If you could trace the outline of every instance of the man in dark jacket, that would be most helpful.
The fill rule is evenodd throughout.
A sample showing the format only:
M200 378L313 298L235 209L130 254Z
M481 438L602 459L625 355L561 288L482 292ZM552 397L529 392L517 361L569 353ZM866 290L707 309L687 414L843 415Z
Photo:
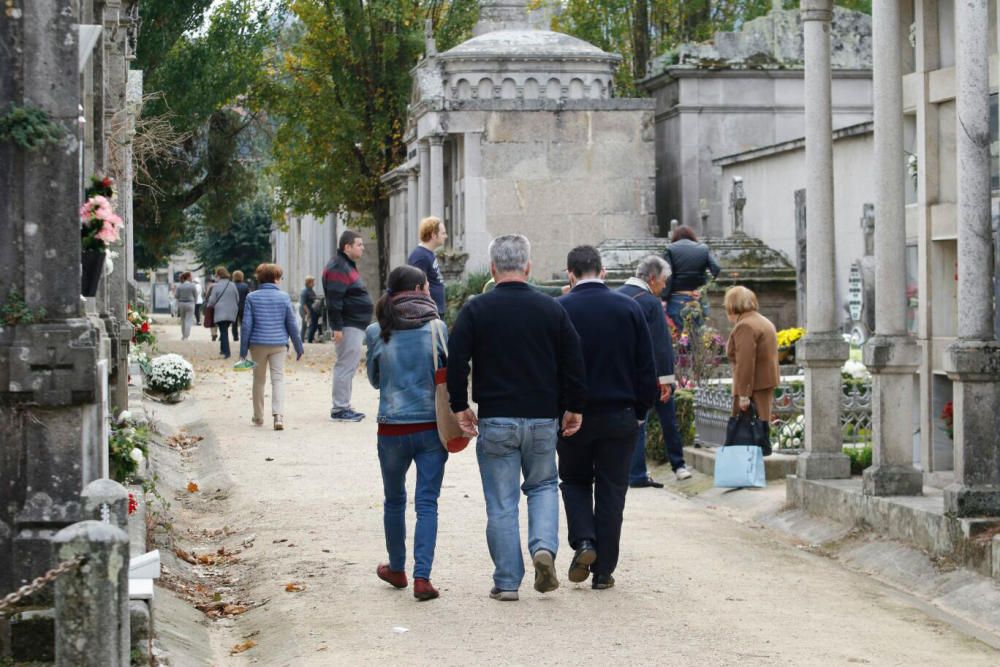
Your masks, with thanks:
M579 429L586 381L579 338L563 308L554 300L531 289L526 282L530 269L530 244L524 236L512 235L495 238L490 245L491 272L496 281L495 289L466 303L459 315L449 339L447 382L451 407L466 432L475 433L478 425L477 454L486 503L488 547L495 566L491 598L503 601L516 601L524 572L519 530L518 507L521 490L527 497L529 521L529 548L535 570L534 588L543 594L559 586L553 564L558 545L558 477L555 454L560 415L564 435L571 435ZM478 405L478 416L469 408L467 388L471 361L473 378L473 399Z
M340 236L337 254L328 262L323 274L323 286L327 304L329 325L335 343L336 359L333 371L333 405L330 416L331 420L354 422L362 420L365 415L353 410L350 406L353 379L358 368L365 331L372 318L373 302L365 287L356 264L363 254L364 244L361 235L348 229Z
M563 305L581 338L587 374L587 396L582 428L576 435L560 438L558 449L561 486L567 519L570 546L575 550L568 577L573 582L582 582L592 573L592 589L605 589L614 586L613 574L618 560L622 520L630 466L640 423L659 396L650 334L642 310L634 300L609 289L602 281L603 271L599 252L593 246L580 246L570 251L566 262L572 291L557 300Z
M673 470L678 480L688 479L692 476L685 466L683 448L677 427L673 394L675 380L673 346L662 302L659 297L671 275L669 266L663 258L651 254L639 262L635 277L629 278L618 291L634 300L641 307L651 335L660 392L659 399L654 408L660 422L667 454ZM632 488L647 487L663 488L663 484L655 481L648 475L645 456L646 429L644 424L639 430L628 483Z

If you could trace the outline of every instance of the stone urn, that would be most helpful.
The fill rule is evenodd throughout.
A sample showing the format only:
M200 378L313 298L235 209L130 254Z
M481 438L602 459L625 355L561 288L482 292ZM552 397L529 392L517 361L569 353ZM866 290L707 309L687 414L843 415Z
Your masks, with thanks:
M443 276L446 281L453 281L461 279L469 256L467 253L451 250L445 250L438 254L438 259L439 267Z

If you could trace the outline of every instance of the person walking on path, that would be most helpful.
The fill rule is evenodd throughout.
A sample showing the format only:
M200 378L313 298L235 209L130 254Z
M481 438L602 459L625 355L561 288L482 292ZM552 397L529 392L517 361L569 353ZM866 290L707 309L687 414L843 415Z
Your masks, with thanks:
M326 299L329 325L333 334L336 356L333 373L331 420L341 422L358 422L366 416L353 410L350 406L353 380L358 368L365 331L372 319L373 303L355 263L363 256L364 244L361 234L346 229L340 236L336 255L328 262L323 275L323 286Z
M406 263L420 269L426 274L429 283L431 296L436 303L439 315L443 317L446 307L445 288L437 257L434 251L443 246L448 237L447 231L443 222L438 217L428 217L421 220L418 230L420 241L418 245L410 254Z
M249 354L254 363L252 396L253 408L252 423L257 426L263 425L264 394L267 372L271 377L271 399L274 430L284 430L284 366L290 338L296 353L296 360L300 359L304 352L290 298L279 286L283 273L280 265L269 263L263 263L257 267L255 274L259 288L247 296L243 320L243 335L240 345L240 359L244 362Z
M250 290L249 286L245 281L244 273L240 270L235 270L232 275L232 279L237 290L239 299L238 304L238 311L236 319L234 320L232 329L234 342L239 342L239 326L242 321L245 310L245 302Z
M201 281L197 276L193 276L192 281L196 288L195 315L196 324L200 327L202 323L201 314L205 295Z
M231 281L229 272L223 267L218 267L215 273L216 279L206 304L214 308L213 317L214 324L218 328L220 343L220 353L223 359L228 359L231 355L229 339L229 328L236 320L239 310L239 293L235 284Z
M420 269L410 266L399 266L389 274L387 291L376 303L376 321L366 329L366 365L369 382L380 392L378 419L378 453L384 489L383 522L389 562L375 568L379 578L399 589L407 588L405 515L407 506L406 475L412 463L416 465L415 509L417 517L413 543L413 595L419 600L430 600L440 596L430 581L437 534L439 497L448 453L438 436L435 406L435 353L439 356L437 366L442 367L446 362L445 350L437 350L433 343L436 327L447 328L438 318L437 306L430 296L428 279Z
M776 332L773 323L758 312L758 302L755 293L744 286L733 286L726 291L724 301L728 319L733 325L727 344L727 355L732 369L733 415L748 410L752 401L760 420L767 424L770 420L774 389L780 381Z
M586 378L579 338L563 308L556 301L531 289L527 283L530 267L530 243L523 235L496 237L489 246L490 270L497 283L493 290L466 303L456 320L449 344L447 384L451 407L464 431L478 434L476 451L486 503L488 548L495 567L490 598L503 601L515 601L525 572L520 539L518 505L521 490L528 498L528 545L535 571L534 589L545 594L560 586L553 566L558 547L558 480L555 453L560 414L563 433L570 436L580 429ZM467 394L470 361L472 368L472 398L478 405L478 418L469 405Z
M576 435L564 433L558 442L559 474L568 527L569 542L575 553L567 576L571 582L584 582L592 572L592 589L604 589L614 587L613 575L618 561L622 520L630 467L639 426L660 395L649 330L641 308L634 300L610 289L602 282L603 271L599 252L593 246L579 246L568 253L567 268L572 290L559 300L580 336L587 375L586 407L583 414L583 426Z
M678 480L689 479L692 475L686 467L683 455L683 447L676 421L676 415L673 393L675 387L673 346L660 295L670 277L670 267L660 256L650 255L639 262L634 277L629 278L619 291L635 301L641 308L651 336L660 392L659 399L654 408L660 423L666 452L673 471ZM629 486L633 488L651 487L662 488L663 484L654 480L649 476L646 464L646 426L645 421L639 430L629 476Z
M197 300L198 287L192 281L192 276L191 272L183 272L180 277L181 283L175 289L175 298L177 303L178 315L181 321L182 336L182 340L188 340L195 318L195 311Z
M312 276L307 276L304 281L304 286L299 295L299 303L300 313L302 317L302 327L301 332L303 340L310 343L314 342L315 337L321 314L318 305L319 300L314 288L316 279Z
M684 320L683 311L688 302L700 300L699 289L707 283L707 274L717 277L721 269L707 246L699 241L693 230L689 226L681 225L672 232L671 241L663 254L671 269L671 276L662 298L667 302L667 314L680 332L684 329ZM698 314L693 320L698 327L708 314L707 310Z

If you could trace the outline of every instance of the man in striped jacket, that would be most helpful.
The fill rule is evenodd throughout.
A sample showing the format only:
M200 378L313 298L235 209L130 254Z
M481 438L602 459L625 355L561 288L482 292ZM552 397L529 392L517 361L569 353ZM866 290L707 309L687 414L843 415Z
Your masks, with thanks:
M328 262L323 274L323 286L327 305L329 325L334 337L336 359L333 371L333 404L330 416L332 421L351 422L361 421L365 415L355 411L350 406L353 379L359 366L365 331L372 318L373 303L355 263L363 256L364 242L360 234L346 229L339 238L337 254Z

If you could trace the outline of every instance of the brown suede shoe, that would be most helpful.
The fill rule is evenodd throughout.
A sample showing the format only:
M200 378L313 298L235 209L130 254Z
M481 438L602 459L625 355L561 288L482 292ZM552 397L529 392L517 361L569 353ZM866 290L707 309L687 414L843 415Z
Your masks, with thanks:
M414 583L413 596L420 601L424 601L434 599L439 597L439 593L427 579L421 578L415 578Z
M382 580L388 583L398 589L405 589L408 585L408 581L405 572L391 570L388 564L383 563L377 566L376 571L377 576Z

